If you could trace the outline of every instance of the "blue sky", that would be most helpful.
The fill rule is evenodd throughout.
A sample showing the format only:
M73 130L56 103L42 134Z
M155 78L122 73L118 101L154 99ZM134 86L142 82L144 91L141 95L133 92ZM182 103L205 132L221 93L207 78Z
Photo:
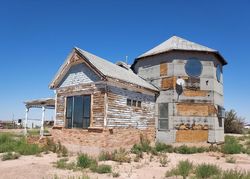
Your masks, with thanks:
M0 119L11 119L14 113L15 118L24 117L24 100L45 97L53 97L53 91L48 89L48 85L61 64L74 46L79 47L114 62L125 58L126 54L129 58L129 63L132 63L134 58L149 49L164 41L170 37L176 35L212 48L219 50L229 63L224 69L225 108L229 109L234 108L239 115L246 118L250 123L250 79L250 10L250 1L246 0L236 1L211 1L196 1L192 0L188 1L180 0L175 1L159 0L150 1L144 0L97 0L90 0L86 1L80 0L45 0L41 1L25 0L0 0L0 63ZM34 119L41 116L40 110L34 110L31 114ZM54 112L46 114L50 117Z

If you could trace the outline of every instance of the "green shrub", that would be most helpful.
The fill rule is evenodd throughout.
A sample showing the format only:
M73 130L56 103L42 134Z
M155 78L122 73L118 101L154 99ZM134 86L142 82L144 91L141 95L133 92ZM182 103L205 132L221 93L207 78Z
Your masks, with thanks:
M182 145L178 147L173 148L175 149L173 150L177 153L186 154L191 154L198 153L207 152L205 151L209 150L204 147L189 147L185 145Z
M125 149L121 148L119 150L115 150L112 152L104 152L104 151L100 153L98 157L99 161L103 161L110 160L122 163L125 162L129 163L131 160L132 159L128 156L128 152Z
M179 161L178 165L174 168L171 170L166 172L165 176L168 177L172 176L176 176L180 175L185 179L193 169L193 164L187 160L183 161Z
M2 133L1 135L0 133L0 153L9 152L14 152L18 153L22 155L32 155L40 153L43 150L36 144L31 144L27 143L27 142L26 138L22 137L17 137L11 134L6 133Z
M150 152L152 148L150 145L150 141L146 138L142 136L144 135L140 135L140 143L138 144L136 144L132 147L131 152L135 154L137 154L143 152Z
M226 154L236 154L241 153L242 149L242 146L235 137L231 136L226 136L225 138L225 142L223 146L222 147L222 152Z
M88 168L92 165L97 163L98 162L86 154L80 154L79 156L78 154L77 161L77 166L81 168Z
M140 144L142 148L142 151L145 152L150 152L151 148L150 143L150 141L142 135L140 135Z
M26 139L23 139L19 142L18 143L14 149L14 151L18 152L19 153L22 155L34 155L39 153L43 151L42 150L37 144L29 144L24 140Z
M175 150L174 149L172 145L168 145L164 143L156 142L155 147L156 151L159 152L166 152L171 153Z
M195 171L196 175L196 177L201 178L208 178L214 176L216 176L220 174L220 170L216 165L208 164L201 164L197 166Z
M91 167L91 169L90 167L91 171L101 174L106 173L111 173L112 171L112 167L109 165L103 164L99 164L101 165L96 165Z
M11 152L9 152L2 155L2 161L8 160L12 160L17 159L20 157L20 154Z
M106 151L107 152L103 151L99 154L98 159L100 160L98 161L103 161L112 160L112 154L111 153Z
M187 160L183 161L180 161L177 166L178 174L180 175L185 179L189 174L193 168L193 164Z
M142 153L142 151L143 153L142 148L140 144L134 144L132 148L131 149L131 153L138 154L138 153Z
M249 179L250 177L250 172L243 171L239 171L235 169L236 170L230 170L224 171L221 177L221 179Z
M215 152L219 152L220 150L220 148L211 144L208 149L208 151Z
M165 177L178 176L179 174L179 172L177 168L174 168L170 170L165 173Z
M69 160L67 159L61 159L57 161L56 164L56 168L58 168L62 169L66 168L66 162Z
M125 149L121 148L119 150L115 150L111 155L112 155L112 160L117 162L124 163L122 162L130 163L131 159L128 155L128 153Z
M7 143L13 141L13 137L12 134L8 133L1 133L0 136L0 144Z
M236 112L233 110L231 110L225 113L224 128L225 133L235 133L239 134L243 133L244 125L244 118L238 116Z

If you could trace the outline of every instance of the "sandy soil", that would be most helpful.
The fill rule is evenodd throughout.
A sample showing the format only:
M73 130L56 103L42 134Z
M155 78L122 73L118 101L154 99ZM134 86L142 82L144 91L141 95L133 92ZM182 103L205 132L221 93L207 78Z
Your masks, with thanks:
M191 161L195 164L206 163L216 164L224 170L229 169L247 170L250 171L250 156L243 154L232 155L236 158L236 164L226 163L225 161L225 157L223 157L218 153L206 153L187 155L172 153L168 155L169 164L165 167L160 167L159 159L155 156L150 162L150 158L148 155L144 155L144 159L139 162L134 162L121 164L111 161L101 162L112 165L113 171L120 174L120 179L130 178L133 179L153 179L151 178L159 179L164 178L165 172L175 166L178 162L178 161L187 159ZM58 159L56 154L49 153L51 154L43 154L42 157L34 156L21 156L18 160L0 161L0 178L9 179L41 179L39 178L50 179L56 176L60 178L65 178L81 176L83 175L83 172L78 172L80 171L75 172L67 170L58 169L52 166L54 161L55 163ZM112 174L96 174L89 171L85 171L84 173L92 178L107 179L112 178ZM74 160L76 156L72 156L69 160Z

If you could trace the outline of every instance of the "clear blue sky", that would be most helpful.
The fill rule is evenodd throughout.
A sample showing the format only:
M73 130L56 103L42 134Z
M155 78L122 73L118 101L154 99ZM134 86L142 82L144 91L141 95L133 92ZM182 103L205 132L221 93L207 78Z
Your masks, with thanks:
M123 59L128 55L130 64L136 56L137 56L174 35L179 36L215 49L219 50L229 63L224 69L224 79L225 105L226 109L235 109L239 115L250 121L250 35L250 1L246 0L236 1L222 1L212 0L206 1L194 0L186 1L182 0L178 1L156 0L152 1L140 0L102 0L96 1L90 0L86 1L80 0L45 0L41 1L27 0L1 0L0 5L0 86L0 119L11 119L14 113L15 118L24 117L24 100L45 97L53 97L53 91L48 89L48 84L74 45L114 62ZM31 115L40 117L40 111L34 110Z

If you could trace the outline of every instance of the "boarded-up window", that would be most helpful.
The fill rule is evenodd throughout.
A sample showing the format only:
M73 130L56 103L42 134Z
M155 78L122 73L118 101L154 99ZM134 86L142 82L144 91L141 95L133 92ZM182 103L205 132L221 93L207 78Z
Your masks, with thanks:
M160 66L160 76L168 75L167 74L167 63L161 63Z
M159 114L158 123L158 129L161 130L167 130L168 128L168 121L169 123L168 116L168 103L160 103L158 106L158 116Z
M174 89L175 87L176 78L174 77L163 77L161 83L161 88L165 90L170 89Z

